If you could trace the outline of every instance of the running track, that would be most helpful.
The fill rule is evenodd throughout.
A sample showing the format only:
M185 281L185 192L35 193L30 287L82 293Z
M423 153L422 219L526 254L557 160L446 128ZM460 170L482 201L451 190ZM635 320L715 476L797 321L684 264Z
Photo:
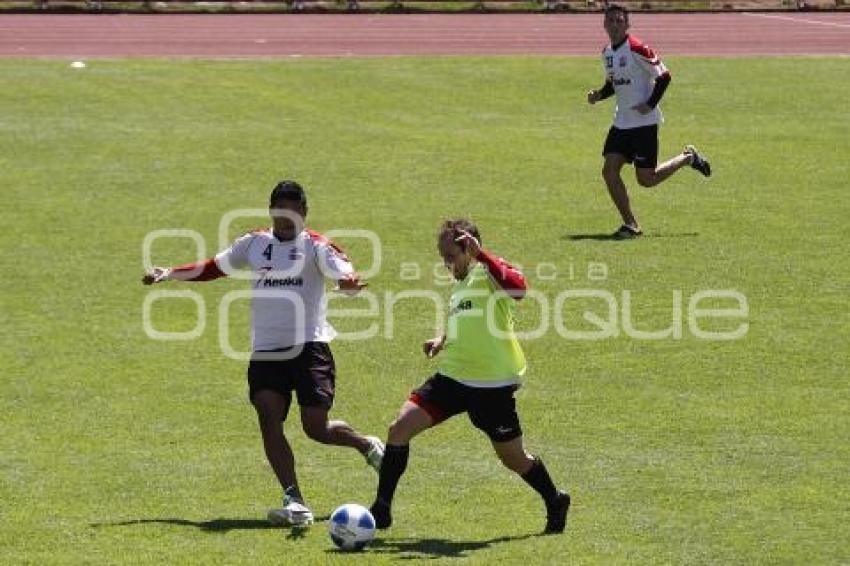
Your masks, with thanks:
M309 56L346 57L401 55L595 55L606 41L599 14L381 15L78 15L0 15L0 57L94 58L131 57L271 58ZM734 56L739 55L850 55L850 13L781 13L632 14L632 28L637 37L644 37L664 55Z

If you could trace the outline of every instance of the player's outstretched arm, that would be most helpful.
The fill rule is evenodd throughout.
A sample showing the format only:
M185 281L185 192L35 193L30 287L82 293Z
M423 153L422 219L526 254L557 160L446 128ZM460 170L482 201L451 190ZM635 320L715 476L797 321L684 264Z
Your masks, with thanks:
M360 291L368 286L368 283L362 280L359 274L353 273L342 278L337 281L338 285L336 291L343 293L350 296L356 295Z
M432 358L438 354L443 348L446 339L445 335L433 338L424 342L422 346L423 352L428 358Z
M172 268L154 267L143 275L142 281L145 286L170 280L189 281L207 281L219 278L226 275L218 266L214 258L211 258L207 260L185 264Z
M143 275L142 281L144 285L151 285L166 280L171 270L167 268L155 266Z

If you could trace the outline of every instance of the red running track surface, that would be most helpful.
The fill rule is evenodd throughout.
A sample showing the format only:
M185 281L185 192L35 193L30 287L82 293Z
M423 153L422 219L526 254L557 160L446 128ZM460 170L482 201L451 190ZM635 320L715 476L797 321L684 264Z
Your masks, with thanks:
M596 55L606 42L600 14L525 14L307 15L97 15L12 14L0 16L0 57L95 58L134 57L263 58L310 56L347 57L411 55ZM775 13L632 14L632 32L666 55L720 56L805 54L850 55L850 13L779 12Z

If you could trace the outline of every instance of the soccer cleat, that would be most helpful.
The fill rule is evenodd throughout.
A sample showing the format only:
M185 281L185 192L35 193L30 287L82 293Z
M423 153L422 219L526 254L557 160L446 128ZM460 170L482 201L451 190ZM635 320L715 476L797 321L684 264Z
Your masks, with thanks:
M683 153L692 157L690 166L699 172L704 176L707 177L711 176L711 168L710 163L707 159L700 155L694 145L686 145L684 149Z
M314 523L314 519L313 514L305 505L297 503L292 503L281 509L272 509L268 511L267 518L271 524L279 526L306 527Z
M367 436L366 439L370 442L370 447L364 455L367 463L378 472L380 472L381 463L384 455L385 447L383 443L379 438L372 436Z
M286 492L283 502L283 508L269 510L267 517L270 523L274 525L283 526L306 527L314 522L314 516L310 510L299 497Z
M644 233L638 228L627 224L623 224L617 231L612 234L612 238L618 240L634 239L642 235Z
M390 505L379 499L377 499L370 508L370 512L375 520L375 525L377 529L386 529L390 527L392 523L391 509Z
M544 534L554 534L563 533L566 527L566 522L571 500L569 494L559 491L551 504L547 504L547 522L544 530Z

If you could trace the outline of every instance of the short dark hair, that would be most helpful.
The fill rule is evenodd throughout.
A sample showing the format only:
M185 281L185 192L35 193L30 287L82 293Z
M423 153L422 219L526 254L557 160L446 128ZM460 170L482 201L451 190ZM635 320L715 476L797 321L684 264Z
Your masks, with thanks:
M617 4L610 4L606 3L603 10L606 15L610 12L621 12L625 17L628 22L629 14L627 7L623 5Z
M468 232L473 236L481 243L481 239L479 231L476 225L468 219L460 218L458 219L453 219L445 220L442 225L438 237L438 241L450 237L454 240L460 236L462 231Z
M305 192L301 185L294 181L290 180L282 180L272 190L269 201L269 208L274 207L275 204L281 200L294 201L306 206L307 201Z

